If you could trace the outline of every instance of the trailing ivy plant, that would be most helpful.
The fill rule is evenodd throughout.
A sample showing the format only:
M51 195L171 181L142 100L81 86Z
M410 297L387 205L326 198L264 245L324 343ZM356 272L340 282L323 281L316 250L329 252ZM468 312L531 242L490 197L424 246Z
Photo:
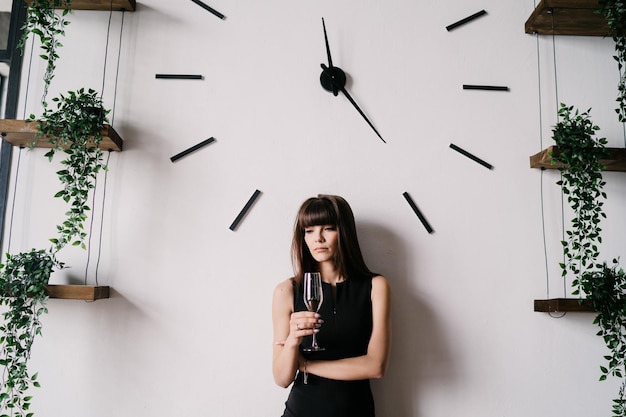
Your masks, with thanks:
M0 304L6 308L0 328L0 364L4 369L0 391L0 410L2 417L29 417L33 415L29 410L32 397L25 394L29 388L39 386L36 373L30 374L27 367L34 338L41 333L41 325L40 316L47 312L46 305L47 297L43 288L54 269L62 266L49 251L33 249L29 252L6 256L0 277L0 289L3 295L0 299Z
M63 167L57 174L63 188L54 196L64 200L70 207L64 220L57 227L57 236L50 239L52 247L46 250L33 250L13 255L7 253L5 262L0 268L0 306L7 306L6 311L2 315L3 321L0 325L0 367L5 368L0 373L0 417L30 417L34 414L29 411L32 397L26 394L29 388L38 386L37 373L31 374L28 370L28 362L34 337L41 333L40 316L47 312L45 287L53 270L63 268L64 264L57 260L56 255L64 246L71 245L85 247L85 237L84 222L90 209L87 203L88 195L94 187L97 174L106 167L103 162L102 153L98 146L102 138L101 130L108 111L104 109L101 100L95 91L81 89L75 92L71 91L52 100L57 109L46 108L41 119L37 121L40 136L44 136L55 146L45 155L51 160L61 150L66 158L60 161ZM32 114L29 119L36 120Z
M75 92L71 91L52 99L57 109L46 108L42 117L38 124L38 129L41 135L45 135L54 146L46 155L51 160L58 151L63 151L67 157L60 162L65 168L56 172L63 187L55 196L70 204L71 209L66 213L66 220L58 226L59 237L51 239L57 251L69 243L85 248L84 240L87 235L83 227L84 222L90 209L87 203L90 191L94 188L95 180L99 172L106 168L103 159L103 152L97 147L102 139L101 131L108 111L104 109L101 99L96 91L81 89ZM34 114L29 117L34 120Z
M42 103L44 107L47 105L46 98L50 84L54 76L54 72L56 68L56 62L59 57L58 50L62 45L58 38L65 35L65 28L70 22L64 19L67 14L72 13L71 6L71 0L30 0L28 5L26 20L23 29L22 36L19 42L19 46L23 52L27 40L31 34L35 36L39 39L42 51L40 57L46 62L46 67L43 79L44 83L44 91L42 99ZM54 8L63 8L62 12L57 12Z
M560 263L563 278L569 273L573 274L574 295L579 295L581 288L581 278L596 265L599 254L598 244L602 243L600 221L606 216L602 208L607 194L603 191L604 183L602 173L604 167L600 161L608 154L605 146L607 142L605 138L596 138L596 133L599 129L590 119L590 110L581 113L578 109L561 104L558 113L560 120L553 128L553 138L556 143L557 152L553 152L553 160L561 163L561 178L557 183L567 197L567 201L574 213L570 223L571 228L566 231L566 238L562 241L564 262Z
M556 143L556 150L552 155L555 162L561 163L561 180L556 183L561 187L574 214L570 224L571 228L566 231L566 240L562 241L564 257L564 262L560 264L563 277L572 272L574 276L572 283L574 295L585 296L597 312L594 322L601 328L598 333L612 354L604 356L607 366L601 365L601 381L606 380L609 375L623 380L617 398L613 400L612 414L617 417L626 417L626 274L618 265L618 260L613 260L612 266L598 263L599 251L598 245L602 243L600 222L606 216L602 210L606 194L603 190L604 184L602 173L604 167L601 160L607 156L606 139L596 137L596 133L599 129L590 119L590 110L582 113L572 107L561 104L558 114L561 119L553 129L553 138Z
M605 263L597 265L598 270L585 274L581 280L581 288L585 293L587 298L597 313L593 323L601 327L597 335L602 337L604 342L611 354L604 357L607 362L607 366L601 366L601 381L606 380L609 375L622 380L617 399L613 399L613 415L619 417L626 417L626 284L626 274L623 269L618 266L618 259L613 259L611 267Z
M617 61L620 78L618 84L618 95L616 100L618 104L616 111L620 122L626 122L626 73L624 72L626 63L626 1L622 0L599 0L601 8L597 11L605 17L610 30L610 34L615 43L615 52L614 59Z

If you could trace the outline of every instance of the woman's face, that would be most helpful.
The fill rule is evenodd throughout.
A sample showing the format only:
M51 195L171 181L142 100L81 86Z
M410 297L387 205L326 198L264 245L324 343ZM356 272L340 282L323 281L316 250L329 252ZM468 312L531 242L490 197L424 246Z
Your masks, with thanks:
M332 225L318 225L305 228L304 233L304 240L312 256L318 263L325 262L334 262L335 259L338 252L338 240L339 234L336 226Z

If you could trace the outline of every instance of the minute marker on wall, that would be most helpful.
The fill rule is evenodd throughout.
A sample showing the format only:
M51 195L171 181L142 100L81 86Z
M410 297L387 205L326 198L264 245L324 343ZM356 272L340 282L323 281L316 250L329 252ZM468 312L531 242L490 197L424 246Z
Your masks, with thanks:
M205 78L201 75L197 74L160 74L158 73L154 75L156 79L169 79L190 80L202 80Z
M231 231L235 231L242 220L246 215L261 193L261 191L256 189L250 198L236 218L230 226L229 228Z
M464 90L477 90L496 91L509 91L509 87L505 86L482 85L481 85L464 84L463 87Z
M490 164L472 154L461 148L451 143L450 148L456 151L489 169L493 169L493 166Z
M447 26L445 30L450 31L452 30L470 22L486 14L486 10L482 10L480 11L460 20L454 23Z
M221 13L199 0L190 0L193 2L211 13L217 17L223 20L225 19L225 16Z
M411 197L408 193L409 192L404 192L403 195L406 200L413 210L429 234L432 234L434 231L415 203Z
M216 140L212 137L209 138L181 152L175 155L170 158L171 162L174 162L186 156L215 141Z

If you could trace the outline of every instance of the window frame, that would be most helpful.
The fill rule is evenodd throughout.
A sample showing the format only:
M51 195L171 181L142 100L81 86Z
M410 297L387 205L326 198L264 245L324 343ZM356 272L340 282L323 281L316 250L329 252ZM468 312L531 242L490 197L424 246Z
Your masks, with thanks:
M9 68L9 76L7 82L7 89L4 119L15 119L17 116L17 109L19 101L19 96L23 59L22 52L18 46L26 19L27 5L23 0L13 0L12 4L10 25L6 50L0 50L0 61L8 64ZM10 178L12 154L12 147L10 143L3 140L0 143L0 248L4 248L4 233L7 209L9 184Z

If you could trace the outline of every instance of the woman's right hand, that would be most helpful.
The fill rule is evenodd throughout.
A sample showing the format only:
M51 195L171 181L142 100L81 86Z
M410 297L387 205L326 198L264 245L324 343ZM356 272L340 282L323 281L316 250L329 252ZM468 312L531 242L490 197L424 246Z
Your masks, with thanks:
M298 346L301 343L302 337L318 333L323 321L319 313L304 311L291 313L290 320L290 330L288 338L292 345Z
M274 290L272 306L273 335L274 339L273 356L273 374L276 384L282 387L288 387L293 381L299 366L300 358L299 346L303 337L316 333L323 322L319 314L307 311L293 312L294 299L293 292L293 279L288 279L279 284Z

